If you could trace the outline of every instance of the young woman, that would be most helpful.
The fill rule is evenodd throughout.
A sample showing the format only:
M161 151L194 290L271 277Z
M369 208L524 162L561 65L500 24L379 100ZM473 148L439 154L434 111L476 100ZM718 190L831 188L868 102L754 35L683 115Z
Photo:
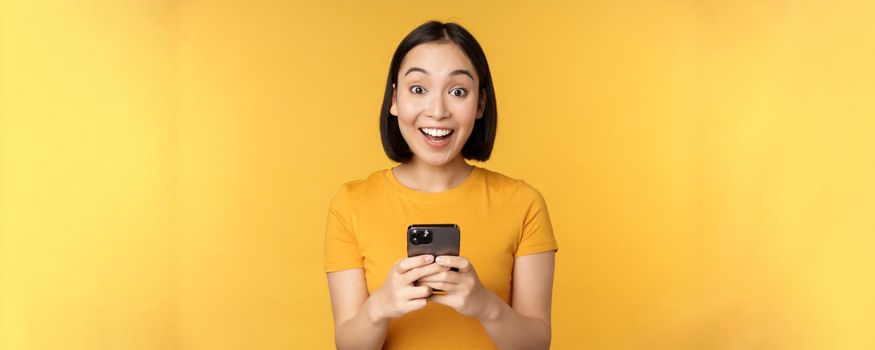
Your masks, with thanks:
M332 200L327 220L324 267L327 275L335 324L335 341L338 349L549 349L551 329L550 316L554 260L557 247L545 201L538 191L524 181L466 163L466 159L486 161L491 154L497 126L496 98L486 58L475 37L458 24L430 21L416 28L399 44L391 61L380 119L382 143L387 156L400 165L376 171L368 177L343 184ZM406 229L409 224L457 223L461 230L460 256L418 256L406 258ZM443 290L447 294L432 294L433 289Z

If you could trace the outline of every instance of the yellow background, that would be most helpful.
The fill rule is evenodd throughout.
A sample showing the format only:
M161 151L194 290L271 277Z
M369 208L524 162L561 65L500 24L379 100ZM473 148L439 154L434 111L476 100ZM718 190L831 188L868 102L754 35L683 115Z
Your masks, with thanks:
M546 196L560 246L554 298L554 349L875 349L875 104L875 5L868 1L703 1L431 2L0 0L0 349L319 349L332 347L332 325L327 288L321 265L323 232L328 201L340 184L392 165L382 153L376 122L390 56L403 35L427 19L458 21L471 30L486 49L497 88L500 120L494 158L482 166L529 181Z

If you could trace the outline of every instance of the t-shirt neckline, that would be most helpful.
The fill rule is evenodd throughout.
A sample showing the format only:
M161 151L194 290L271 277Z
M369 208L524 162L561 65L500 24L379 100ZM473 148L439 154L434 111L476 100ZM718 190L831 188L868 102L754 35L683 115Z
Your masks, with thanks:
M472 170L462 183L445 191L437 192L424 192L415 190L405 186L399 182L392 171L393 167L388 168L384 170L384 177L392 187L405 195L419 199L436 200L455 197L466 192L467 188L471 187L472 185L482 174L483 169L475 165L472 165Z

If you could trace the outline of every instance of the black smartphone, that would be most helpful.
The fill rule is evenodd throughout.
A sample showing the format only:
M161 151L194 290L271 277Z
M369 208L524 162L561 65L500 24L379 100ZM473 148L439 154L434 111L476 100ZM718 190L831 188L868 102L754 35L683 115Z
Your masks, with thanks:
M460 230L458 225L454 224L414 224L407 227L407 249L408 257L429 254L436 256L443 255L449 255L458 256L460 252Z
M429 254L436 256L445 255L459 256L460 252L460 229L458 225L454 224L414 224L407 227L407 251L408 257ZM444 291L435 289L436 294L441 294L445 293ZM458 271L458 268L451 268L452 271Z

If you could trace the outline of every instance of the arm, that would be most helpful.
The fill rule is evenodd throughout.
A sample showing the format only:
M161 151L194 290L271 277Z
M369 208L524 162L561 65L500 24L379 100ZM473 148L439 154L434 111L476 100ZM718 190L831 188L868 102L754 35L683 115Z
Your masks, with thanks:
M335 324L335 342L338 349L380 349L385 341L390 319L400 317L408 313L425 307L427 303L426 297L431 294L431 288L424 286L414 286L413 284L417 279L443 271L443 266L433 263L434 257L429 255L401 259L393 265L381 287L369 296L363 269L359 268L330 272L327 275Z
M551 336L550 315L555 252L548 252L517 257L514 263L512 294L512 307L499 297L481 284L471 263L465 257L445 256L438 257L438 263L445 266L458 268L459 272L445 271L419 280L420 284L447 291L447 295L430 295L429 300L452 307L464 315L478 318L493 341L501 349L549 349Z
M489 293L491 297L486 304L484 316L479 319L490 336L500 349L549 349L551 340L551 315L552 289L555 258L555 252L551 252L535 254L517 257L514 264L511 306L507 305L502 299L493 293Z
M369 301L363 269L359 268L327 273L327 274L335 325L335 342L337 349L378 349L382 347L388 327L388 319L380 320L373 316L373 305L367 302Z

